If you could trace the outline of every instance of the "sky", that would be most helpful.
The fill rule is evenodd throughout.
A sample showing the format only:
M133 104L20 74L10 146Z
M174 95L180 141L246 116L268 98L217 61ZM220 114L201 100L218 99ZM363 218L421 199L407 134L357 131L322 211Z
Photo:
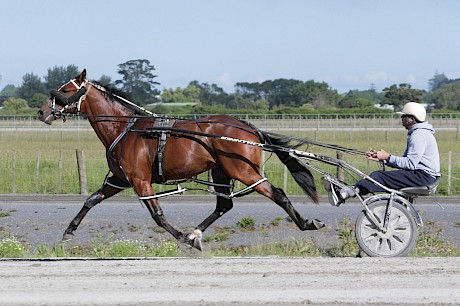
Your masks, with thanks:
M130 0L75 0L0 0L0 89L9 84L20 86L24 75L30 72L45 79L49 68L72 65L87 69L88 79L97 80L103 75L110 76L114 82L122 77L117 73L118 65L130 60L147 59L155 68L159 89L185 87L192 81L218 85L228 92L233 92L236 82L260 82L281 78L307 81L326 82L341 94L353 90L366 90L373 86L378 92L393 84L410 83L414 89L428 89L428 81L437 73L443 73L450 79L460 78L460 0L214 0Z

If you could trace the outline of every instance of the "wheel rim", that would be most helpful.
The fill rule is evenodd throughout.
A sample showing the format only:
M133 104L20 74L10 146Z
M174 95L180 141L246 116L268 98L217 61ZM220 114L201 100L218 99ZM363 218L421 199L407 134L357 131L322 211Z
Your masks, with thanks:
M366 216L360 224L360 235L363 246L373 253L377 254L380 256L395 256L405 251L412 241L413 227L410 218L407 213L403 212L399 207L393 206L391 213L387 232L385 233L375 226L371 220ZM385 217L386 205L376 205L370 209L377 220L378 220L379 224L383 224L384 217Z

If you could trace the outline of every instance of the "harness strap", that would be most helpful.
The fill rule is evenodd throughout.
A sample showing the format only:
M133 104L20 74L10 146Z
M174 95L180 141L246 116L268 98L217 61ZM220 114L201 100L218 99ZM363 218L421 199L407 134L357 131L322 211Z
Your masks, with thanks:
M240 190L236 192L232 192L229 194L220 193L213 190L208 189L203 191L222 197L226 199L231 199L236 197L240 197L248 194L253 191L252 188L268 180L267 178L263 178L258 181L245 188ZM200 189L190 189L186 187L182 187L177 184L175 189L161 192L154 195L144 196L140 196L138 200L149 200L176 194L181 194L186 191L191 190L202 190Z
M151 116L155 117L159 117L157 114L153 113L142 107L120 96L113 93L110 94L122 102L127 104L135 108L139 109L139 110L148 114ZM108 93L107 89L97 84L92 83L88 81L89 84L94 87L100 91L105 92L103 93Z
M78 101L75 102L68 105L67 105L60 110L61 113L67 109L76 107L77 108L77 112L80 113L80 109L82 101L86 99L86 95L87 95L91 88L91 87L92 86L88 86L87 90L84 95L81 96ZM71 83L75 86L77 90L79 90L84 87L89 83L89 85L91 85L92 84L87 81L86 80L79 85L77 84L75 79L71 79L67 84L70 83ZM65 85L61 86L61 87L58 91L63 87L66 85L65 83Z
M115 139L108 149L106 153L106 155L107 159L111 158L115 160L117 160L111 155L114 148L123 137L128 133L130 129L137 119L138 118L130 118L130 120L125 130L123 130L121 134Z
M239 196L242 196L242 194L246 194L246 192L251 191L252 193L252 188L268 180L266 179L268 178L263 178L258 181L245 188L234 193L233 191L229 196L231 198Z
M163 183L166 181L163 175L163 169L162 165L164 160L164 151L166 143L170 135L170 131L166 130L162 130L154 137L158 137L157 152L155 159L156 165L153 175L156 183ZM169 128L174 125L176 120L171 120L168 118L160 118L155 120L154 127L158 127Z
M110 170L109 170L105 177L104 182L102 186L106 185L119 189L125 189L133 187L114 176L111 176L109 175L114 173Z
M232 199L232 198L244 196L252 192L253 192L252 188L266 181L268 181L268 179L264 177L265 178L263 178L247 187L236 192L231 192L230 194L226 194L214 191L209 189L207 190L206 191L217 196L222 197L226 199Z
M140 199L138 200L145 200L156 199L158 198L176 194L180 194L188 190L187 188L184 188L179 185L176 186L178 187L174 190L171 190L158 193L154 195L137 197Z

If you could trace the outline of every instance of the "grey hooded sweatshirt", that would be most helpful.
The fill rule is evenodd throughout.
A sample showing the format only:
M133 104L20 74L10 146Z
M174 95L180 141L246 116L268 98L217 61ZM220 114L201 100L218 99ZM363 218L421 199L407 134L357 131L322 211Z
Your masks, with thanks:
M386 164L391 167L408 170L422 170L434 177L440 176L440 159L438 149L437 142L434 136L435 131L432 125L427 122L416 123L408 132L407 147L402 157L391 155Z

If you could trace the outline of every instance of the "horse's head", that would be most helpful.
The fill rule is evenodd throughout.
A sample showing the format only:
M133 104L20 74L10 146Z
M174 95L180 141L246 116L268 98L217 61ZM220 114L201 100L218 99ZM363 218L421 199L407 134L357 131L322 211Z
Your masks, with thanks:
M87 91L86 85L88 81L86 79L86 68L80 74L80 75L63 85L57 90L53 90L50 92L51 98L44 103L38 112L38 119L47 124L51 124L54 120L62 118L65 121L65 115L70 114L75 114L79 113L81 103L86 95Z

